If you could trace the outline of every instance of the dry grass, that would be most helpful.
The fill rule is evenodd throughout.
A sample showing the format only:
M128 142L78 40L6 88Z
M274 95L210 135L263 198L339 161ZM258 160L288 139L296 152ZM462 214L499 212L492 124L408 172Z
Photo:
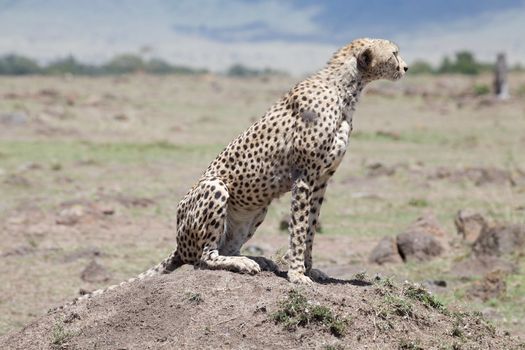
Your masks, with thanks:
M51 306L75 295L79 288L93 289L109 283L86 283L78 277L90 258L85 247L97 247L104 253L96 258L112 273L112 282L123 280L148 267L174 248L174 214L176 203L220 150L233 138L264 113L266 108L294 82L287 78L252 79L240 80L212 76L194 77L165 77L134 76L119 78L1 78L0 83L0 115L15 112L25 115L19 124L6 122L0 125L0 273L6 277L0 287L0 334L21 326ZM453 217L460 208L471 207L501 220L524 221L525 185L522 179L515 184L490 184L479 186L467 179L430 179L438 168L461 170L468 167L493 167L518 175L525 170L525 103L518 99L498 104L482 105L479 98L467 99L448 96L403 94L410 89L428 89L439 92L468 91L479 82L465 78L442 78L418 77L397 84L379 83L362 100L354 119L354 133L347 156L331 182L322 215L323 232L314 251L317 263L350 267L339 274L348 277L363 269L370 248L379 237L398 233L425 210L432 209L450 234L454 236ZM56 218L65 201L81 199L93 203L105 203L114 209L114 215L95 216L72 226L56 225ZM286 243L286 235L278 233L279 220L289 207L288 197L284 196L273 205L253 242L267 245L267 257ZM446 275L453 261L447 256L426 264L368 269L420 281ZM495 310L504 313L504 326L523 330L523 315L513 306L523 302L523 295L513 291L523 289L523 275L513 275L510 281L508 300L498 301ZM396 169L392 175L370 177L368 166L375 162ZM126 205L116 199L121 195L152 200L148 205ZM449 302L458 299L453 286L444 297ZM524 77L518 76L511 81L512 89L523 85ZM333 237L340 237L345 244L338 243ZM318 248L324 246L334 248L329 251ZM383 91L395 91L393 97Z

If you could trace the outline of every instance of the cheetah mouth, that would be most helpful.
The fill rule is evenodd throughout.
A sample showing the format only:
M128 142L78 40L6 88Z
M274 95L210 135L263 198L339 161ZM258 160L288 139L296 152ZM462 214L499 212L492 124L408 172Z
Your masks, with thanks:
M398 80L402 78L404 74L403 73L398 71L399 72L395 72L392 78L392 80L396 81L397 80Z

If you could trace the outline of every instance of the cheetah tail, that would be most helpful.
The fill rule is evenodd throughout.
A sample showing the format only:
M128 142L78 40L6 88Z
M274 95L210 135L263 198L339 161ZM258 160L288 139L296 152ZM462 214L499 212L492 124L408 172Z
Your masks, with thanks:
M163 274L167 274L173 271L184 264L178 252L179 251L175 251L157 265L140 274L136 277L131 278L126 281L124 281L119 284L110 286L106 288L93 291L85 294L77 298L70 302L60 306L50 309L48 313L64 309L70 306L87 300L99 295L127 284L132 283L136 281L141 280L157 275Z

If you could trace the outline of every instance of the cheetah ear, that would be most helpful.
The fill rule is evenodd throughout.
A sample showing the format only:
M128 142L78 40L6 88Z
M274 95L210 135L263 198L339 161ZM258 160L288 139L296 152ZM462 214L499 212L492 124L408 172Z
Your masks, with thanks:
M373 56L372 51L370 48L366 48L368 49L363 50L358 56L357 60L358 66L360 70L365 71L370 67L373 60Z

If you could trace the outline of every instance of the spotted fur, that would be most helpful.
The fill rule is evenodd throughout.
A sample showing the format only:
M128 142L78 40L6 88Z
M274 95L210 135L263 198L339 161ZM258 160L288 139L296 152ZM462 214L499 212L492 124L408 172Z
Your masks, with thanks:
M264 116L231 142L226 147L209 166L201 177L177 205L177 249L158 265L128 282L154 275L168 273L183 264L193 264L204 268L229 270L243 273L254 274L264 269L273 270L277 266L271 261L261 257L240 256L241 246L251 238L264 219L269 205L274 199L287 192L292 192L289 246L287 257L289 264L288 277L291 282L305 284L312 283L312 279L321 279L327 276L312 267L312 247L320 210L329 178L334 174L346 151L352 127L352 115L361 93L366 84L377 79L397 80L405 74L407 66L399 55L397 46L390 41L378 39L358 39L337 51L323 69L297 84L271 107ZM102 293L102 289L80 299Z

